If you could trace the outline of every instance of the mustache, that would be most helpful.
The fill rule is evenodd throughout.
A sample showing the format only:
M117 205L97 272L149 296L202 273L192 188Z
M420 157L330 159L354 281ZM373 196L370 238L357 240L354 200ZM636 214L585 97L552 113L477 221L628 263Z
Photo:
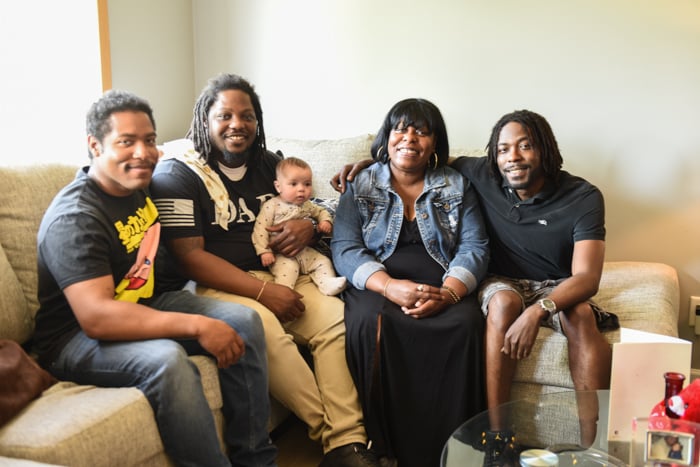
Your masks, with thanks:
M507 172L515 170L522 170L529 169L531 165L525 164L515 164L504 167L504 172Z
M146 161L142 161L140 162L135 164L133 163L128 165L129 168L133 168L137 169L148 168L152 170L156 168L156 163L154 162Z

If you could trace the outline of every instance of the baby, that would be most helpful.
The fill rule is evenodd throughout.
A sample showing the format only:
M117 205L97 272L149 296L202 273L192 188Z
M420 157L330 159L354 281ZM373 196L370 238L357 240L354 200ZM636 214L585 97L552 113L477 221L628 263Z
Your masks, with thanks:
M310 166L301 159L290 157L279 162L276 168L276 178L274 184L279 195L267 201L262 205L253 230L252 241L264 267L268 267L276 282L294 289L299 273L308 274L323 295L337 295L346 287L346 278L337 276L329 258L312 248L306 247L293 259L280 254L274 254L268 246L271 234L265 228L292 219L308 219L315 224L318 231L329 235L332 231L332 219L329 212L309 201L312 194L312 172Z

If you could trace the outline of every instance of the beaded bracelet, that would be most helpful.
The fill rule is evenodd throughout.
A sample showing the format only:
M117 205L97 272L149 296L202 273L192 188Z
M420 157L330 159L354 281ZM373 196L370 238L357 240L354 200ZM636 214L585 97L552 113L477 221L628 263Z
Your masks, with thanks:
M383 289L383 296L386 297L387 290L388 286L392 279L391 276L386 282Z
M258 301L259 301L260 298L267 283L267 281L263 281L263 284L255 300Z
M459 303L457 302L461 301L461 297L457 294L455 290L448 286L444 285L440 288L447 290L448 293L452 299L454 304Z

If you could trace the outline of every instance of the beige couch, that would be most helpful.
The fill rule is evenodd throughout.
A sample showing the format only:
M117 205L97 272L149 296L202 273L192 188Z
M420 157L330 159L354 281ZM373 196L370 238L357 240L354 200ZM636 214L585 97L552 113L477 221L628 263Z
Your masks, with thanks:
M58 465L83 466L136 465L145 466L170 465L163 449L151 408L141 393L134 389L110 389L60 382L48 390L0 430L0 465L13 465L17 458ZM73 178L76 167L48 165L17 169L0 167L0 179L5 188L0 202L0 337L25 342L32 333L34 316L37 309L36 289L35 240L38 225L45 209L57 191ZM679 294L677 277L673 268L660 264L633 262L614 262L606 264L598 301L619 316L623 326L676 337ZM270 138L267 146L272 150L282 150L286 156L296 156L311 162L315 175L314 186L318 197L331 198L336 196L328 184L329 177L343 164L366 157L372 139L369 134L360 137L322 141L306 141ZM542 329L532 356L519 365L513 396L573 387L568 370L565 339ZM222 428L221 400L216 367L207 357L193 357L202 374L202 381L212 412ZM276 403L270 427L276 426L286 413ZM619 332L607 334L611 342L619 341ZM466 151L453 151L460 155Z

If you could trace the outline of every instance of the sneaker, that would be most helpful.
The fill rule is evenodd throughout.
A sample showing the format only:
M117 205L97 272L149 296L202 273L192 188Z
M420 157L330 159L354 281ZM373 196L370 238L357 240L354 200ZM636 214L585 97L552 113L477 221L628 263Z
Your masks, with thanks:
M352 443L334 449L325 454L323 459L319 467L380 467L379 462L374 454L361 443Z
M482 431L481 443L482 448L485 452L483 467L517 467L519 464L519 455L520 449L515 440L515 434L509 431Z

